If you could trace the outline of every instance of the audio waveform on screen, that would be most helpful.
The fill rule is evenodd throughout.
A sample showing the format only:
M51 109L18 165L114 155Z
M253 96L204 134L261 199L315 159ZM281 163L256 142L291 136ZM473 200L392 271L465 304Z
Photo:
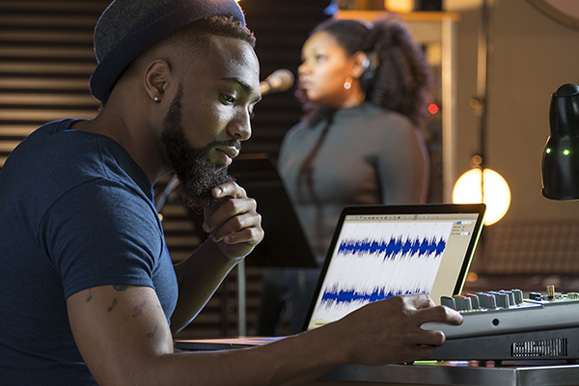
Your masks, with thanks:
M441 237L437 239L434 237L417 237L413 238L400 236L396 237L392 236L389 240L382 239L376 240L365 238L361 240L349 239L341 241L338 248L338 254L352 254L360 256L371 255L383 256L383 259L391 259L397 256L408 257L418 256L416 257L429 256L440 257L446 248L446 239Z
M333 307L341 304L345 305L354 303L360 306L364 304L389 298L394 296L403 295L423 293L427 293L426 289L422 288L404 289L388 289L384 287L376 287L370 291L362 291L354 289L340 289L337 285L332 288L328 288L323 292L321 300L323 306L328 307Z
M430 295L452 228L452 222L425 222L385 223L353 223L345 224L338 240L317 301L316 317L322 320L336 320L368 303L399 295L424 293Z

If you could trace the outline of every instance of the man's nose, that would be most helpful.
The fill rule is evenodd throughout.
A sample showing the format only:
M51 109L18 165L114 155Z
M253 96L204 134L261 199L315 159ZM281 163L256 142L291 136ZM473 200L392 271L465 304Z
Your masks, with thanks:
M229 135L241 141L245 141L249 139L252 135L251 122L251 117L249 112L245 111L244 113L240 113L228 126L228 131Z

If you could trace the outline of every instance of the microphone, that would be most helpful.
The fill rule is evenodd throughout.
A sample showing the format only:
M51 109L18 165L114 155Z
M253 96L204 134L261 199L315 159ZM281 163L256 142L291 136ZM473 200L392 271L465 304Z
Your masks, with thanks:
M293 85L294 81L294 76L292 72L286 69L278 69L272 73L264 80L260 84L260 89L262 96L272 93L286 91Z

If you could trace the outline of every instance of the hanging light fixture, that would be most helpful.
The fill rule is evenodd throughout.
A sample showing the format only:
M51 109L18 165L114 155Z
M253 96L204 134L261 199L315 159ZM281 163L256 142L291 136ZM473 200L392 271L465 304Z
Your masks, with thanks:
M488 43L489 35L488 16L489 12L487 0L483 0L481 11L481 28L479 33L477 75L477 89L478 97L472 99L469 103L480 120L480 153L473 156L471 163L472 169L461 175L455 184L452 194L453 203L485 203L487 207L484 224L488 226L497 222L505 215L509 208L511 200L510 189L505 179L497 172L486 167L485 163L486 143L487 93L488 73L487 69L488 63Z

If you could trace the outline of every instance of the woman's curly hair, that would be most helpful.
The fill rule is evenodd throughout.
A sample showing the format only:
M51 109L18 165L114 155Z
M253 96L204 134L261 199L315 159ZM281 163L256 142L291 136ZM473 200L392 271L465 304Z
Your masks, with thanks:
M406 116L419 128L423 123L426 115L427 98L432 84L431 68L422 49L415 43L404 24L395 16L389 16L384 18L378 19L369 25L357 20L337 19L330 19L322 23L312 31L312 34L322 31L326 32L335 38L336 42L345 50L348 55L353 55L359 51L365 52L370 59L366 70L360 79L362 88L366 93L366 100L382 108L398 112ZM298 97L302 103L306 114L305 119L311 122L318 122L331 114L332 109L308 101L304 93L298 90Z

